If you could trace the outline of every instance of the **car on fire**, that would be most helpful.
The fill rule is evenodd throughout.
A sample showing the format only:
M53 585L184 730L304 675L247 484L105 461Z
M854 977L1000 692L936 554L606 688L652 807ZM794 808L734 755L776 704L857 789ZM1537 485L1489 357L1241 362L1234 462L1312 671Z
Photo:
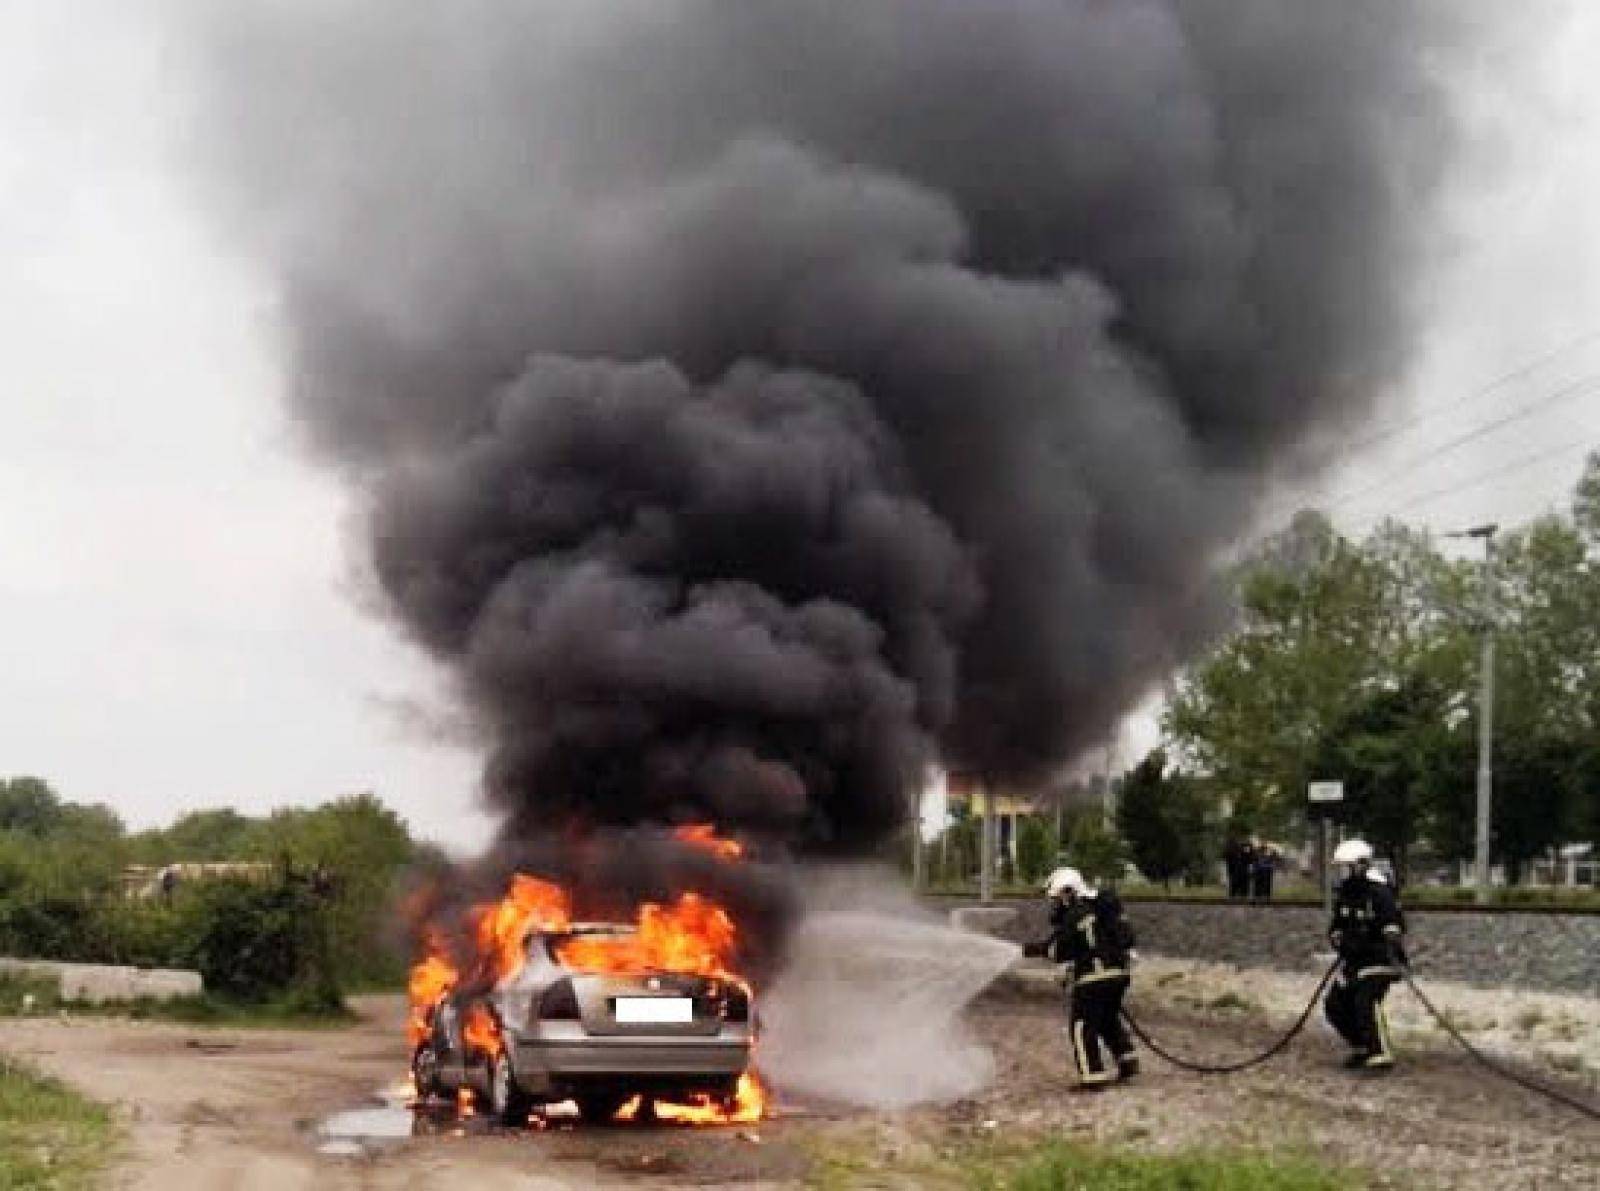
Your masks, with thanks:
M413 1053L412 1072L419 1097L451 1097L470 1090L502 1124L522 1125L536 1105L572 1099L587 1122L609 1121L629 1099L681 1101L697 1098L731 1107L751 1059L757 1024L748 989L738 980L665 971L620 972L587 970L562 959L565 946L579 940L624 940L637 929L626 924L573 924L557 931L533 930L527 935L525 960L517 970L486 991L455 988L443 994L429 1012L426 1032Z

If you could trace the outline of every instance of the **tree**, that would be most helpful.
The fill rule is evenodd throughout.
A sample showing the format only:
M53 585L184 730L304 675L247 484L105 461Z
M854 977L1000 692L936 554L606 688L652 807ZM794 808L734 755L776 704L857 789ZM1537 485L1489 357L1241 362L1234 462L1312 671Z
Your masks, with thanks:
M20 776L9 779L0 779L0 830L18 831L41 837L49 833L60 819L62 806L60 798L47 782L37 777Z
M333 955L339 970L354 979L381 979L393 975L401 961L397 948L402 938L391 913L398 877L414 856L414 845L404 822L369 792L341 798L313 809L278 810L250 836L250 850L259 859L282 862L304 875L321 874L332 896L330 915Z
M1496 636L1495 785L1491 849L1515 877L1526 860L1563 841L1600 833L1600 544L1600 453L1594 454L1577 486L1569 515L1545 517L1496 538L1491 590L1478 559L1445 560L1425 534L1388 522L1358 543L1340 537L1322 517L1303 513L1284 534L1269 540L1236 574L1239 611L1235 628L1183 676L1165 719L1168 739L1187 768L1204 772L1229 794L1239 821L1256 830L1274 830L1298 816L1309 777L1340 777L1346 782L1346 816L1401 863L1420 836L1448 857L1473 853L1480 637L1491 615Z
M1429 769L1447 754L1438 747L1446 730L1448 691L1429 683L1420 671L1407 677L1397 689L1369 689L1341 721L1327 731L1318 750L1318 772L1324 777L1343 781L1344 801L1335 808L1340 819L1370 841L1380 853L1391 858L1402 877L1408 876L1410 852L1422 831L1430 803Z
M1117 808L1117 828L1126 842L1132 862L1148 880L1169 886L1173 879L1204 873L1213 858L1214 844L1209 811L1202 783L1195 779L1167 775L1167 755L1161 750L1155 750L1125 776L1121 786Z
M1127 858L1121 839L1107 827L1103 817L1097 810L1084 810L1071 819L1065 851L1069 862L1093 882L1120 880L1126 871Z
M1053 825L1037 815L1028 815L1019 819L1017 842L1017 869L1019 878L1028 884L1036 883L1044 878L1052 869L1059 846Z
M1241 613L1235 630L1181 680L1166 717L1166 732L1189 767L1205 772L1231 797L1236 819L1259 831L1280 832L1298 816L1320 742L1373 685L1392 685L1438 624L1428 602L1412 598L1410 587L1419 575L1435 576L1449 572L1421 539L1393 526L1382 528L1365 547L1344 539L1319 514L1301 514L1286 534L1270 540L1237 574Z
M1589 453L1583 473L1575 488L1572 510L1574 523L1591 550L1600 548L1600 451Z
M247 817L230 808L188 812L181 816L165 829L143 833L136 838L134 846L140 858L149 863L162 864L178 861L227 861L243 859L254 854L254 841L262 826L261 821Z

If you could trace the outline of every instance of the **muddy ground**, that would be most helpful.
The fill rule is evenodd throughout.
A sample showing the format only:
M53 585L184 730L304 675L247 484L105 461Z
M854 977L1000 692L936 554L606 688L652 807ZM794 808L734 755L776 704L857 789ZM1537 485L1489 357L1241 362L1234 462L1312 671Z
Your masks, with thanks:
M310 1031L209 1030L105 1019L6 1021L0 1044L100 1099L117 1102L127 1123L128 1145L107 1182L118 1189L429 1188L534 1191L570 1187L796 1186L815 1171L819 1154L855 1154L853 1182L897 1186L923 1185L931 1162L972 1142L1065 1135L1153 1149L1231 1143L1313 1153L1368 1168L1379 1186L1593 1188L1600 1185L1600 1126L1485 1076L1466 1059L1426 1037L1401 1038L1407 1052L1402 1072L1386 1078L1351 1076L1338 1067L1341 1051L1322 1030L1310 1030L1287 1055L1264 1069L1225 1079L1197 1079L1149 1058L1138 1082L1093 1096L1071 1093L1058 995L1048 982L1009 980L969 1009L971 1023L996 1051L997 1080L983 1096L956 1104L887 1114L805 1105L759 1126L700 1129L557 1125L508 1135L480 1122L419 1118L415 1135L358 1148L355 1156L319 1154L319 1124L333 1114L369 1104L404 1071L399 999L360 1000L361 1023L349 1029ZM1286 1020L1272 1005L1204 1005L1171 979L1145 982L1135 1002L1148 1027L1173 1049L1217 1058L1247 1052Z

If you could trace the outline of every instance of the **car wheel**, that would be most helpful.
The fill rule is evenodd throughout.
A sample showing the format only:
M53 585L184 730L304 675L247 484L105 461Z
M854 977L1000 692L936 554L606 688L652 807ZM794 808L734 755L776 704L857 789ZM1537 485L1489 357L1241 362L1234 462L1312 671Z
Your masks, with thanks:
M416 1098L420 1101L442 1097L445 1090L440 1078L437 1054L430 1043L424 1042L417 1047L414 1053L411 1065Z
M615 1093L589 1093L575 1097L580 1116L585 1123L595 1125L609 1123L628 1098L625 1095Z
M490 1059L488 1074L489 1108L497 1122L508 1127L520 1127L526 1125L532 1106L532 1100L516 1081L508 1054L503 1050Z

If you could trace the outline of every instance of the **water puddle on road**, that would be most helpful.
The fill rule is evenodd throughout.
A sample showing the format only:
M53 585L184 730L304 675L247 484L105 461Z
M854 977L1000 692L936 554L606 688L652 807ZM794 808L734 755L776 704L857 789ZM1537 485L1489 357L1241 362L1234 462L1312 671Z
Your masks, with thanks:
M398 1146L424 1129L419 1128L420 1116L411 1106L411 1090L408 1084L400 1084L380 1091L370 1105L337 1113L319 1123L315 1131L317 1152L328 1156L343 1157L366 1157Z

